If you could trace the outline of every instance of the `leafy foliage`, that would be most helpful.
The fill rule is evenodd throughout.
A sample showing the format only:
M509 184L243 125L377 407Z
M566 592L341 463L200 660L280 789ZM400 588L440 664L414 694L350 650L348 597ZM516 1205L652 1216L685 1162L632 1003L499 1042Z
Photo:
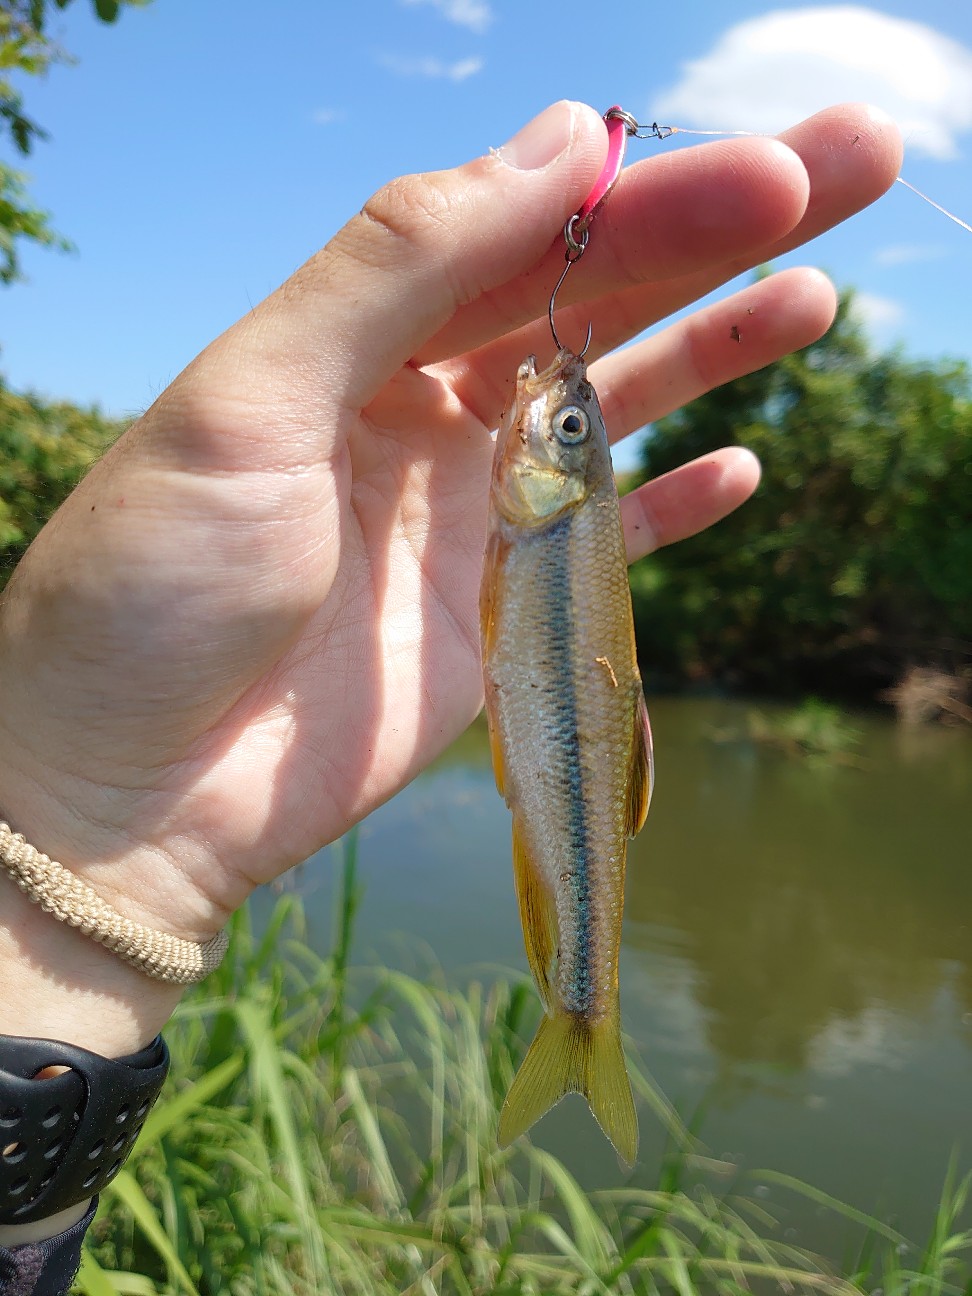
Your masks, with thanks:
M632 573L639 646L649 681L660 672L674 679L708 678L779 693L812 690L831 694L872 695L916 663L958 671L972 654L972 388L967 367L957 362L915 363L896 353L874 356L853 318L852 293L844 293L836 324L824 338L797 354L718 389L654 426L643 448L645 476L654 476L725 444L750 446L761 458L765 475L755 499L727 522L683 544L662 551Z
M0 283L9 284L19 278L19 263L17 253L17 240L26 239L40 245L70 250L72 245L51 227L47 213L33 206L26 189L24 174L0 162Z
M107 419L94 409L87 410L68 403L47 403L33 396L14 393L0 381L0 588L6 581L12 569L41 527L74 487L89 466L124 429L124 422Z
M44 75L53 63L70 61L69 55L48 36L48 25L52 12L66 9L73 0L0 0L0 140L7 135L16 153L27 157L36 141L46 139L45 131L26 113L22 94L16 82L19 77ZM19 277L18 240L25 239L47 246L67 248L71 245L50 227L48 214L34 206L26 189L24 174L0 161L0 283L10 283ZM92 0L93 10L99 19L108 23L115 22L122 4L145 4L148 0Z

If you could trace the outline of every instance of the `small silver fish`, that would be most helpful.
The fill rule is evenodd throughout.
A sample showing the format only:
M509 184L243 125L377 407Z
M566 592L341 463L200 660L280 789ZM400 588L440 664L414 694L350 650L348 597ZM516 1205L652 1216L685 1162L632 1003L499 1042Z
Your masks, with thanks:
M621 1045L618 974L627 839L639 831L646 817L653 779L651 734L636 658L627 566L615 484L603 418L583 360L565 349L539 374L532 355L518 369L515 394L502 422L495 452L480 611L487 712L496 784L512 810L514 874L528 959L546 1013L501 1110L499 1137L505 1147L569 1092L581 1092L621 1157L631 1165L637 1156L637 1119Z

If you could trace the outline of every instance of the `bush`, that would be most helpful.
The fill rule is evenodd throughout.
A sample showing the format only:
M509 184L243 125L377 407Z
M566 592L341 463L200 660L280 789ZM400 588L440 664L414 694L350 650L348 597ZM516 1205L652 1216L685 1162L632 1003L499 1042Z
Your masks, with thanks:
M125 429L125 422L106 418L96 409L86 409L64 402L48 403L35 396L16 394L0 381L0 589L36 534L102 452Z
M824 338L798 354L715 390L650 429L644 446L644 477L656 476L699 454L733 443L751 447L763 462L764 477L755 498L727 522L645 561L632 574L638 641L648 683L661 672L675 680L706 678L780 694L804 692L871 698L917 663L958 673L972 655L972 386L963 363L913 363L896 354L872 356L852 318L852 294L844 293L836 324Z

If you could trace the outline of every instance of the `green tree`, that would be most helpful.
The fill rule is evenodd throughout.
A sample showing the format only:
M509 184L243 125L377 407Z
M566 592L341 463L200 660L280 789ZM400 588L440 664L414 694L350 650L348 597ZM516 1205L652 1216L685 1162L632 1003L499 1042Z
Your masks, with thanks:
M27 157L36 141L46 138L45 132L26 112L19 84L26 77L44 75L53 63L70 61L70 56L48 36L49 20L53 11L66 9L73 0L0 0L0 143L11 148L14 154ZM18 243L24 239L43 245L65 248L71 245L51 228L49 214L35 206L27 189L25 174L0 157L0 283L9 284L19 277ZM149 0L92 0L93 9L99 19L108 23L114 22L123 4L144 4Z
M781 693L812 689L836 695L873 695L915 664L957 670L972 657L972 392L967 366L956 362L916 363L897 354L873 355L852 315L853 294L844 293L836 323L824 338L798 354L712 392L650 429L643 452L645 475L656 475L695 455L732 442L751 447L763 462L764 478L753 502L719 527L651 558L632 573L639 646L647 677L706 678Z
M49 403L10 391L0 380L0 589L35 535L97 457L124 430L124 422L107 419L94 409L86 410L65 402Z

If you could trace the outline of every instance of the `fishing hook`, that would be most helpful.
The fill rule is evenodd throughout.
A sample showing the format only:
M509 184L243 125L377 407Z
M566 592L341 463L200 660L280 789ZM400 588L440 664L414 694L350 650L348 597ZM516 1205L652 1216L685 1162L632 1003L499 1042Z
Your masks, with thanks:
M629 113L616 104L604 114L603 119L608 131L608 151L604 166L593 188L582 206L565 224L563 234L567 248L564 266L551 295L548 307L548 318L554 343L559 350L565 350L557 334L554 319L556 297L572 265L581 258L588 245L591 222L612 190L621 172L628 137L665 139L673 132L673 128L659 126L656 122L650 126L642 125ZM578 358L583 358L591 343L593 325L589 322L584 348Z
M552 291L548 306L548 319L554 343L559 351L566 349L561 342L556 331L554 317L556 298L560 288L572 266L583 254L586 249L589 238L589 229L585 228L580 231L580 237L575 236L579 214L574 214L566 223L564 229L564 237L567 244L564 267ZM592 337L592 323L589 322L584 347L578 354L578 359L583 359L590 345Z

